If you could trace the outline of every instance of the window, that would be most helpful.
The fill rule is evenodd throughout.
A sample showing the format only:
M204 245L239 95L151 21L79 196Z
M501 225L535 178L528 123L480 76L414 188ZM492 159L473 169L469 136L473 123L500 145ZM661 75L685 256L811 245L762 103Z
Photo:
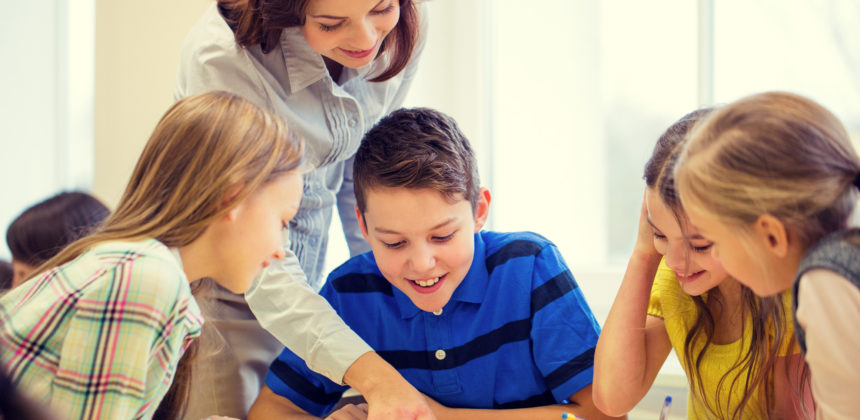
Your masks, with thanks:
M435 107L455 117L478 150L482 180L494 193L489 229L537 231L557 243L601 320L605 317L621 279L635 236L643 190L642 171L656 140L669 125L698 106L729 102L742 96L766 90L788 90L811 97L836 113L856 138L860 131L860 22L860 4L850 0L753 0L700 1L658 0L643 3L622 0L582 1L550 0L533 4L507 0L437 0L427 3L430 14L429 37L419 74L406 105Z
M70 0L33 0L24 2L12 2L4 9L7 15L13 17L0 26L0 53L4 58L0 71L4 85L0 101L0 125L3 129L0 151L0 174L3 198L0 202L0 222L3 244L0 248L0 258L11 259L5 244L5 230L9 223L25 208L64 189L89 190L92 184L93 164L93 115L95 40L95 0L75 0L73 8Z

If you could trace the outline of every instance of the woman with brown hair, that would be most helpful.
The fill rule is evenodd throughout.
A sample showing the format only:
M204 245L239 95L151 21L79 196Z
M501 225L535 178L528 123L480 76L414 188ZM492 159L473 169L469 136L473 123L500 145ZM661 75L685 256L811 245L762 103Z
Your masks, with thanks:
M188 391L186 348L200 333L203 320L192 292L192 281L208 277L235 294L245 292L256 275L273 259L283 258L280 232L297 211L301 193L301 145L289 136L282 120L239 97L223 91L192 96L177 102L160 120L144 149L117 208L95 232L72 243L34 271L32 278L0 298L0 359L3 369L22 392L67 418L137 419L154 417L157 408L166 417L180 417Z
M415 0L218 0L191 29L183 45L175 93L176 98L211 89L232 91L277 114L306 145L306 158L311 170L304 175L302 204L284 240L287 258L267 269L244 297L218 288L215 323L228 344L207 363L197 365L202 388L198 399L192 402L192 413L203 416L213 411L238 417L244 416L260 390L269 364L285 345L303 358L311 368L338 383L347 383L362 393L369 402L371 418L411 418L430 414L424 398L341 321L316 291L322 285L329 227L336 208L352 255L370 250L361 235L353 209L352 158L365 132L379 119L400 107L412 82L423 43L423 17Z

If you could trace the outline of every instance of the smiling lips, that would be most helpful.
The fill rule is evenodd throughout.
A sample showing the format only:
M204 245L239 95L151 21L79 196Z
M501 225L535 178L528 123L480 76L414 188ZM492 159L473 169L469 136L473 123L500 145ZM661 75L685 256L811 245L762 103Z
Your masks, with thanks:
M376 48L376 43L374 46L369 49L365 50L357 51L338 48L347 55L353 58L362 58L366 57L372 53Z
M434 292L440 288L447 275L447 274L439 277L435 277L419 280L408 280L410 284L418 293L427 294Z
M703 270L686 276L682 275L676 273L676 277L680 282L685 283L693 281L699 278L705 271Z

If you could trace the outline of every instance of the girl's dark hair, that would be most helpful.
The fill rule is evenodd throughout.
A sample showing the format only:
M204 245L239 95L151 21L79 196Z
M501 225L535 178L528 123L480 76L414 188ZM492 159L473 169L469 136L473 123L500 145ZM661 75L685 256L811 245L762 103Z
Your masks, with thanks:
M307 7L310 0L218 0L218 8L222 16L233 31L237 43L245 48L259 44L264 53L269 53L279 45L282 29L304 25ZM398 0L400 5L400 16L396 25L383 41L379 49L380 57L384 52L391 55L388 67L369 81L379 82L391 79L402 71L408 63L419 36L419 26L416 0Z
M774 367L786 337L787 310L780 296L765 298L758 297L747 287L741 284L741 317L746 328L746 319L750 320L750 335L749 352L741 354L720 380L715 400L720 401L725 394L730 400L734 390L740 388L743 396L734 412L728 412L728 407L711 407L706 398L702 398L705 392L702 375L695 375L696 379L690 378L692 393L706 408L713 415L719 418L742 419L747 406L757 397L767 418L772 417L776 401L773 386ZM657 192L663 202L673 213L676 220L683 231L686 225L683 221L685 214L675 186L674 168L688 134L697 123L714 110L707 108L694 111L686 115L667 129L658 140L651 157L645 166L644 177L647 186ZM697 309L696 321L685 337L683 363L689 369L699 372L715 334L715 317L703 296L690 296ZM693 352L696 346L704 337L704 346L697 352ZM747 372L738 375L729 383L729 375L735 372ZM801 372L801 380L805 382L807 371Z
M33 266L38 266L51 258L67 245L100 226L110 213L107 207L91 195L81 192L63 192L34 205L28 208L13 221L6 232L6 241L14 260Z
M0 260L0 293L7 290L11 287L13 281L14 273L13 267L11 263L4 260Z

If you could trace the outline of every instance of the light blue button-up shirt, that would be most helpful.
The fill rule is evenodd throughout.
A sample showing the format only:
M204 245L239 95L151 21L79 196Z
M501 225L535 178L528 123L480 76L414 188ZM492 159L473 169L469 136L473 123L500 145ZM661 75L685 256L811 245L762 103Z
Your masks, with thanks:
M232 32L213 4L192 29L183 43L175 93L176 99L210 90L223 90L240 95L284 118L291 132L304 139L306 160L312 169L304 177L304 191L299 211L290 224L286 258L268 269L254 284L245 297L261 325L308 362L310 367L338 382L351 363L370 348L344 325L324 300L315 295L325 278L324 267L329 228L334 208L338 209L351 255L367 251L369 247L360 232L354 210L355 200L352 181L352 158L365 132L382 117L401 106L416 71L424 37L416 48L411 61L400 74L384 82L367 82L376 66L386 67L386 57L381 57L372 65L357 69L344 68L337 84L329 75L322 57L309 46L298 27L283 29L279 47L264 55L259 46L244 48L237 44ZM426 25L425 13L421 13L422 31Z

